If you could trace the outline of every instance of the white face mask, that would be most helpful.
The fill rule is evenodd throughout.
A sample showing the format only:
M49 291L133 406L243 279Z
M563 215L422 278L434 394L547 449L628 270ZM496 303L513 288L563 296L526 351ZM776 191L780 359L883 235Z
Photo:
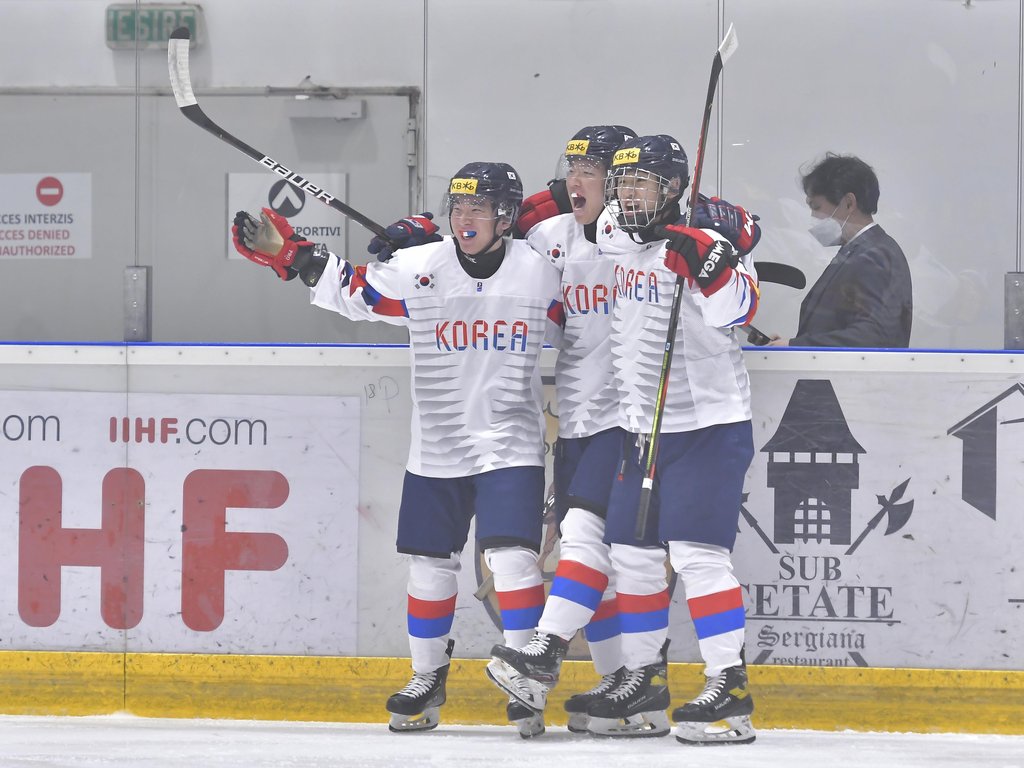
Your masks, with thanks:
M815 219L808 230L822 246L827 247L835 246L841 244L841 240L843 225L830 216L822 219Z

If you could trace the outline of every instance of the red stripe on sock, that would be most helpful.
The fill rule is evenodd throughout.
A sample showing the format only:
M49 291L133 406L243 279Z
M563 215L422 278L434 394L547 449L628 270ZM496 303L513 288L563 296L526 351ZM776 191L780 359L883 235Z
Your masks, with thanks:
M500 610L511 610L536 607L544 604L545 598L545 593L543 585L537 585L532 587L516 590L496 592Z
M732 589L693 598L687 600L691 618L695 619L743 607L741 588L737 587Z
M563 578L577 582L603 593L608 583L608 576L600 571L576 561L566 560L560 560L556 569L555 578Z
M644 613L666 609L669 605L670 599L667 589L659 593L648 595L632 595L618 592L618 607L620 613Z
M422 600L409 595L408 598L408 613L412 616L419 619L431 619L438 618L450 615L454 613L457 595L454 595L444 600L436 601Z
M598 621L615 616L619 613L617 598L612 599L601 602L590 621Z

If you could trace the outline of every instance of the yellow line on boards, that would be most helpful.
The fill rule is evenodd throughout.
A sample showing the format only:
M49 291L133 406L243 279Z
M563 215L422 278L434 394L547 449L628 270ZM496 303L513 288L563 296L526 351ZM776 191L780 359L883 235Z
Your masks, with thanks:
M90 715L120 712L153 717L253 719L387 723L384 701L407 682L411 672L408 658L218 655L1 651L0 656L0 714ZM763 728L787 728L1024 734L1024 671L947 670L761 666L750 666L751 689L755 702L754 724ZM505 724L505 698L484 676L485 659L455 659L449 676L448 701L442 711L442 723ZM550 696L546 719L551 724L564 726L566 719L562 704L567 696L591 687L598 679L589 662L564 662L560 684ZM668 672L674 707L695 696L704 686L700 665L672 663Z

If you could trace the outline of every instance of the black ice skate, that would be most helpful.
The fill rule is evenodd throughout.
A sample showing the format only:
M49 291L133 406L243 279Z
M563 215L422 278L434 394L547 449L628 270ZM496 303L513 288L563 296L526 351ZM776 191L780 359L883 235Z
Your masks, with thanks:
M624 670L620 683L591 704L587 711L589 718L588 731L596 736L626 737L653 737L666 735L671 731L665 711L670 706L670 695L667 683L667 641L661 651L661 658L657 663L645 666L637 670Z
M439 710L446 700L446 682L454 645L454 640L449 640L446 652L449 663L429 673L414 673L410 682L401 690L389 697L385 707L391 714L389 729L393 732L400 733L432 730L439 724Z
M590 718L587 710L590 705L619 684L626 671L623 667L614 672L604 675L596 686L587 691L572 695L564 704L565 710L569 713L568 728L572 733L583 733L587 732Z
M516 649L496 644L492 649L492 661L486 666L486 674L501 689L535 712L542 712L546 705L547 694L558 682L562 660L568 651L568 642L557 636L538 632L524 648Z
M729 667L719 674L708 678L703 692L693 700L672 712L672 720L678 724L676 737L679 742L690 745L746 744L755 741L756 734L749 718L755 708L747 686L747 674L745 662L737 666Z
M509 722L516 726L521 738L528 739L543 734L545 730L543 715L534 711L520 702L514 697L510 697L506 710Z

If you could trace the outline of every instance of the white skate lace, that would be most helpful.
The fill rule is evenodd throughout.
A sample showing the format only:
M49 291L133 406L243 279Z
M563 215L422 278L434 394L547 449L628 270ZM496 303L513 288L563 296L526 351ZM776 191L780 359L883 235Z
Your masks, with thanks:
M722 673L714 677L708 678L704 691L696 698L689 703L699 705L709 703L715 700L721 693L724 689L725 683L725 674Z
M644 681L645 678L644 669L633 671L627 670L620 685L608 694L608 698L618 701L625 699L632 695L637 691Z
M616 685L617 675L616 671L603 676L596 686L580 695L591 695L596 696L601 695L609 691Z
M427 693L435 683L437 675L436 671L428 673L415 673L410 681L402 690L397 693L401 696L407 696L413 698L417 698Z
M527 656L538 657L544 656L549 648L548 636L540 633L536 633L529 643L521 649L520 653Z

